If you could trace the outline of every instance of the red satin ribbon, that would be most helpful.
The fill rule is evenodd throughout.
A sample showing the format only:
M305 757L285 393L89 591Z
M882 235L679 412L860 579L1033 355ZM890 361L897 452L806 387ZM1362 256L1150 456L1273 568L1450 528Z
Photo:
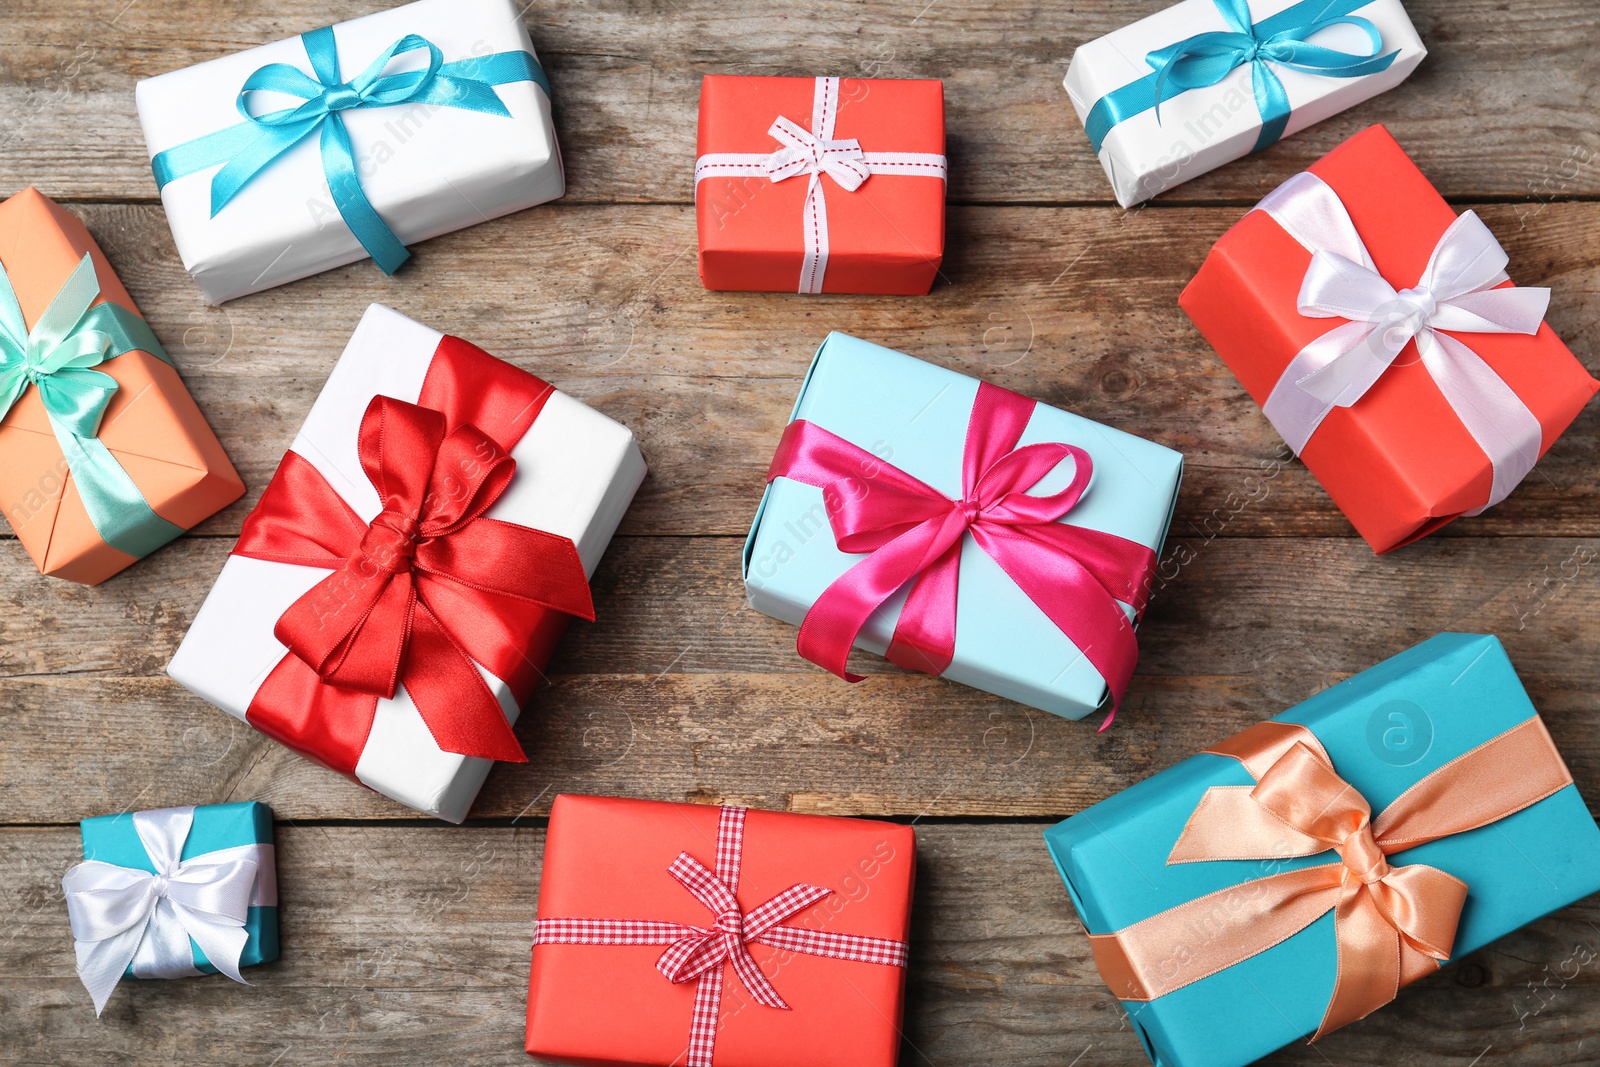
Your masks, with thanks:
M274 634L289 650L257 692L246 715L254 727L339 772L352 775L372 725L378 697L391 697L403 685L442 751L493 759L526 760L502 708L475 665L480 664L525 699L541 669L526 653L555 617L594 618L588 583L574 544L567 538L482 516L510 483L516 466L508 452L536 417L552 390L549 385L455 338L445 337L435 355L418 406L380 395L370 402L359 429L359 455L384 510L365 524L307 460L289 451L250 517L233 552L258 559L334 570L281 615Z
M912 585L885 656L899 666L936 675L947 669L954 655L960 553L966 532L1078 648L1104 678L1111 694L1111 722L1138 659L1134 629L1118 600L1143 612L1157 556L1152 549L1117 535L1058 522L1079 502L1091 479L1092 463L1086 450L1064 443L1017 444L1034 410L1035 401L982 382L971 412L963 460L962 498L957 501L815 424L800 419L788 425L768 472L768 482L782 476L821 488L837 546L842 552L869 554L822 592L798 631L799 654L852 683L862 679L846 670L849 651L872 614L910 581ZM1068 457L1074 461L1074 475L1067 488L1046 497L1026 493Z

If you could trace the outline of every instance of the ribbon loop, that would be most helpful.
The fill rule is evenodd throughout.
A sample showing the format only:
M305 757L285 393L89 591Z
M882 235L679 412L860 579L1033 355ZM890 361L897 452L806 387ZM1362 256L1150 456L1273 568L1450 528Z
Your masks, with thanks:
M910 584L886 657L899 666L932 674L945 671L954 657L960 551L967 533L1101 672L1111 696L1110 724L1138 658L1136 641L1121 601L1142 612L1146 582L1156 562L1149 547L1114 535L1058 522L1076 506L1091 482L1093 465L1088 452L1074 445L1053 442L1016 447L1036 405L1033 400L981 382L970 418L964 452L962 497L955 500L815 424L800 420L788 424L767 478L787 477L823 489L825 505L839 551L870 553L820 594L801 625L796 647L803 657L852 682L862 679L845 668L851 648L875 611ZM1068 487L1046 497L1027 492L1068 459L1075 469Z
M244 928L256 889L258 871L270 846L259 845L204 854L183 862L181 855L193 821L193 806L133 813L134 827L157 873L90 860L71 867L62 882L75 941L79 975L100 1014L123 974L130 969L143 978L170 978L197 974L190 944L191 937L218 971L243 984L239 963L249 935Z

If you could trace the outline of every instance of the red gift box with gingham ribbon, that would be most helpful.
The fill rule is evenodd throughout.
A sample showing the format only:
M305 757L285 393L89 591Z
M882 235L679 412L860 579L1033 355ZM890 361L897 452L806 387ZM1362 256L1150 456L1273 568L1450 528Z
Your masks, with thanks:
M915 852L912 828L876 821L609 798L562 796L555 800L547 841L530 978L527 1049L534 1057L572 1064L654 1064L690 1067L890 1067L897 1061Z

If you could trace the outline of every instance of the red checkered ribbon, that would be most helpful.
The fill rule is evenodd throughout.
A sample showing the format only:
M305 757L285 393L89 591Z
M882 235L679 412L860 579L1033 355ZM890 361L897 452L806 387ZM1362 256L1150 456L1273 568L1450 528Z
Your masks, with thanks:
M781 924L833 893L830 889L798 883L747 912L742 911L737 900L746 808L724 807L720 813L714 872L683 851L669 867L669 873L716 917L711 928L661 921L614 919L540 918L536 924L534 944L629 945L668 945L655 966L672 982L698 981L685 1067L711 1067L723 989L724 963L729 964L753 998L767 1007L790 1010L746 947L755 942L785 951L903 968L907 959L907 946L903 941L823 931Z

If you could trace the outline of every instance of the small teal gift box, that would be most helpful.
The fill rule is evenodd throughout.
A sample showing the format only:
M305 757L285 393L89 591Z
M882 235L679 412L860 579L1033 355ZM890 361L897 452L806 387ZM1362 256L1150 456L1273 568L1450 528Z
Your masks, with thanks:
M100 1012L123 975L145 978L174 978L222 972L242 983L240 969L278 958L276 869L271 810L257 801L195 807L190 806L95 817L81 821L85 861L69 870L62 881L75 940L78 972Z
M1548 913L1600 890L1600 833L1496 637L1445 633L1418 645L1045 831L1046 842L1090 939L1096 963L1157 1067L1240 1067L1306 1034L1320 1035L1386 1004L1399 987Z
M845 665L851 646L883 654L900 666L943 676L1072 719L1119 701L1137 654L1132 631L1146 600L1179 485L1183 457L1170 449L918 359L839 333L831 333L816 353L768 474L768 483L744 550L743 574L750 603L757 610L798 626L801 655L854 682Z

